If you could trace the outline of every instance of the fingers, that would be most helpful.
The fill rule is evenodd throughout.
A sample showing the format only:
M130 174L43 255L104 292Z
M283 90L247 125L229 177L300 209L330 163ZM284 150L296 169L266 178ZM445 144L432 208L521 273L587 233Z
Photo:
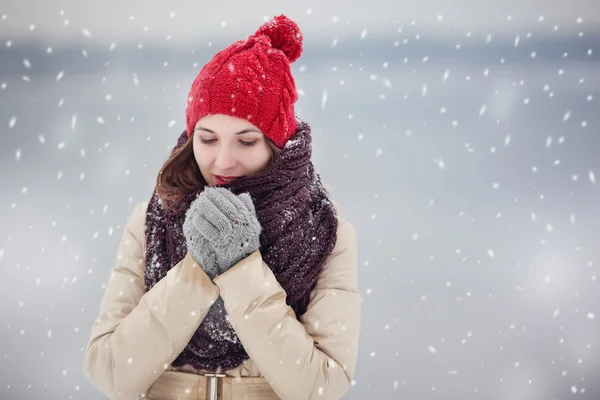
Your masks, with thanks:
M231 193L228 189L222 188L212 188L208 187L204 191L206 198L216 205L217 208L221 210L224 215L231 220L236 220L238 213L235 207L226 197L226 193Z
M247 193L243 193L238 196L238 197L244 204L245 206L250 212L255 213L255 207L253 202L249 194Z
M215 227L209 220L203 216L196 221L196 227L201 235L207 240L212 243L218 239L220 230Z
M246 192L239 195L236 195L228 190L227 193L224 193L225 197L231 201L234 206L238 207L238 211L242 212L249 211L255 214L255 208L249 193ZM245 210L240 207L245 207Z
M234 193L224 188L208 188L205 190L207 198L217 205L218 208L231 220L238 220L241 212L243 214L245 205L241 201Z
M228 230L231 228L232 224L230 220L219 208L215 203L206 197L202 197L198 199L198 210L202 216L203 216L219 230Z

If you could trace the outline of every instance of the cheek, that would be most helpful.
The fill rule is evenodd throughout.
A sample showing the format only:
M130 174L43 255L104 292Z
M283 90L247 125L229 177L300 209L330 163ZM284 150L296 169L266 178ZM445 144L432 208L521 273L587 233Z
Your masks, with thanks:
M270 148L265 143L265 146L258 149L254 152L251 159L252 164L252 168L254 171L258 171L262 169L267 166L270 160L271 154Z
M204 171L210 162L210 158L211 156L210 154L204 146L201 146L195 143L194 148L194 155L196 162L201 170L202 171Z

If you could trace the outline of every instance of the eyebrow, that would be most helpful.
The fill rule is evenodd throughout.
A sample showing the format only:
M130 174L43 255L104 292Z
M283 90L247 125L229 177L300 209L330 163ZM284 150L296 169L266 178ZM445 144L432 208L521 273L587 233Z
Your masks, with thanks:
M234 134L237 135L243 134L251 132L261 133L263 133L251 128L247 128L249 129L245 129ZM195 130L202 130L215 134L215 132L207 128L201 127L196 127Z

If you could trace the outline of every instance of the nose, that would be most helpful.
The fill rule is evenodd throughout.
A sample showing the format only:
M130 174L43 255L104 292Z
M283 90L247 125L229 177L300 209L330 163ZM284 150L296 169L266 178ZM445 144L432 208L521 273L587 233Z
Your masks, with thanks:
M235 166L236 161L232 153L232 151L229 147L225 145L226 146L220 146L218 152L217 156L215 160L215 165L219 170L224 171L228 170Z

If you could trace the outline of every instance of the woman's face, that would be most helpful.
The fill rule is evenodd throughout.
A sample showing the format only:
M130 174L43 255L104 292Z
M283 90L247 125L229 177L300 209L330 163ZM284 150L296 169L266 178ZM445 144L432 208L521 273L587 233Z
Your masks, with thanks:
M201 118L196 124L193 139L193 149L195 159L206 182L211 186L222 183L217 177L232 177L253 176L258 174L269 164L271 152L265 136L259 129L248 121L243 119L221 114L212 114Z

